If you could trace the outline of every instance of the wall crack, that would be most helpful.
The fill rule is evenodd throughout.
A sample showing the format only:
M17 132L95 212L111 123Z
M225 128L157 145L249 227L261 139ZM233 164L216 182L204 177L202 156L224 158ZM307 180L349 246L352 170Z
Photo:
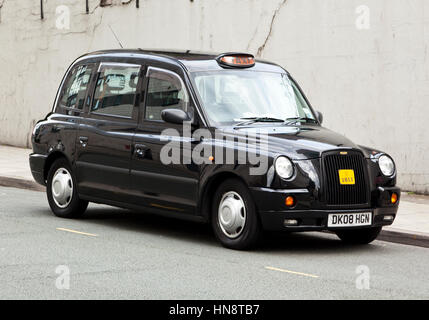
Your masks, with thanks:
M1 10L6 0L0 0L0 24L1 22Z
M286 4L288 0L282 0L278 7L274 12L271 21L269 31L262 45L258 48L256 56L261 57L266 45L268 42L272 34L273 26L280 11L285 4L286 6Z
M96 10L100 7L100 4L99 4L95 6L92 11L89 11L88 14L94 14Z

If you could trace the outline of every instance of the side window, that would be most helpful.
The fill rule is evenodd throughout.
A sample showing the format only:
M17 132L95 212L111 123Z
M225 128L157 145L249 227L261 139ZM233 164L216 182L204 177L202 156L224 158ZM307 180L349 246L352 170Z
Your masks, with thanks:
M82 110L84 106L86 91L90 81L91 74L93 69L93 65L90 66L86 65L81 65L73 68L68 77L62 89L61 94L59 101L59 105L65 108Z
M174 108L187 110L188 104L188 95L181 79L178 75L170 71L153 68L149 68L148 75L148 86L146 103L145 114L145 120L151 120L158 121L162 120L161 115L162 110L169 108Z
M91 108L91 112L99 114L118 116L132 118L134 102L140 69L140 66L132 65L105 65L99 74L96 85L93 102Z

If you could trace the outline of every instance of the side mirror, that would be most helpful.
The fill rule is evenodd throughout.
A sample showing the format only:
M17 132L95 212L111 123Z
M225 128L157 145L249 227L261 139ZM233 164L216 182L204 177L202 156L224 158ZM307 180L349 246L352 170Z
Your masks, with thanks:
M323 122L323 114L321 112L317 111L315 112L316 114L317 119L321 125Z
M182 124L186 121L190 121L191 119L188 114L184 110L180 109L164 109L161 113L161 118L166 122L176 124Z

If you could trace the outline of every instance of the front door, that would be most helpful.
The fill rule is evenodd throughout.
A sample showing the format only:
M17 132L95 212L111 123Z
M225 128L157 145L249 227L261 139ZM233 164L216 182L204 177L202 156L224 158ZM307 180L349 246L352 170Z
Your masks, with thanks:
M129 177L132 148L132 141L136 131L139 107L136 107L136 93L140 77L141 65L120 63L100 63L98 74L94 88L93 98L90 104L88 114L82 120L79 126L76 161L79 192L85 197L90 197L94 202L98 199L119 202L127 201L130 183Z
M133 202L136 204L179 213L195 213L197 198L199 175L199 166L192 163L189 151L183 154L184 150L190 151L195 144L191 137L183 135L183 126L164 122L161 117L162 109L180 108L186 111L190 110L190 97L183 80L177 72L157 67L149 67L147 71L144 86L146 94L144 99L145 107L142 113L141 120L136 132L133 143L134 150L131 163L131 183L133 190ZM176 139L179 143L180 159L169 163L165 156L163 149L171 139Z

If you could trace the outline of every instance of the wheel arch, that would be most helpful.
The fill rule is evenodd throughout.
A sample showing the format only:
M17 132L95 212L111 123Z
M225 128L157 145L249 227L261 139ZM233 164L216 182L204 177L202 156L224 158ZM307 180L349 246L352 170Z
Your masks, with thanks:
M212 204L213 197L212 196L217 189L222 183L228 179L237 179L241 181L244 185L248 187L248 185L244 179L239 175L233 172L227 171L223 171L225 172L220 172L215 174L208 178L206 182L202 187L202 191L200 194L199 204L198 207L202 217L207 221L210 221Z
M49 170L54 162L59 159L62 158L66 160L69 164L71 167L71 164L69 160L65 154L63 152L59 151L55 151L51 153L50 153L47 158L45 162L44 168L43 172L44 180L47 181L48 175Z

